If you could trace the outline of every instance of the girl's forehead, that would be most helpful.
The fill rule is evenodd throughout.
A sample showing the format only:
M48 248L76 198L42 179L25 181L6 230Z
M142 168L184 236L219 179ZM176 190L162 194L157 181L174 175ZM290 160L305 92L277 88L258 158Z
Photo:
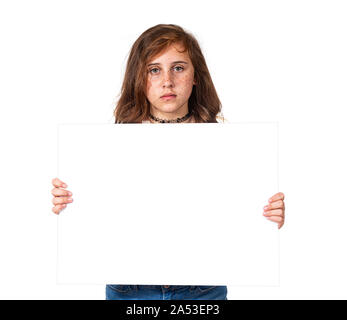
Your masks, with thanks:
M171 44L167 49L162 52L161 52L154 57L150 59L149 63L158 62L155 60L162 60L180 58L182 59L183 58L189 61L190 60L188 52L182 45L178 44Z

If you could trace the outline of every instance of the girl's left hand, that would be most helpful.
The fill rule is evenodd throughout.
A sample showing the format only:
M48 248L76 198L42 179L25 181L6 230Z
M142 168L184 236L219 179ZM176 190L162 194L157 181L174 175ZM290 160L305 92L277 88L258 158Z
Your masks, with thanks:
M279 229L283 226L285 218L285 212L284 195L281 191L271 197L268 202L270 203L268 205L264 207L264 211L263 215L269 220L277 223L278 225L278 229Z

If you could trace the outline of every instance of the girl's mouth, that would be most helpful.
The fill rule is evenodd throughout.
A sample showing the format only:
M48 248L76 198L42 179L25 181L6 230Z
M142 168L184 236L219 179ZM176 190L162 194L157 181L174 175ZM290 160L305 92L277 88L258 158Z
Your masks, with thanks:
M162 96L161 99L166 100L170 100L176 98L176 95L169 95L167 96Z

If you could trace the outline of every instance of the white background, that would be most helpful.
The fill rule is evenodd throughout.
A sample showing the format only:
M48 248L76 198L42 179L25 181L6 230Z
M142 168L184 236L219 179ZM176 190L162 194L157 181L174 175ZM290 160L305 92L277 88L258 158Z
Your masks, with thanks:
M133 42L146 29L159 23L175 23L193 33L200 43L223 106L224 115L231 121L280 121L279 177L280 189L286 196L286 223L280 232L281 256L281 284L279 288L249 287L229 288L228 299L256 298L297 299L347 298L346 223L346 152L347 62L347 9L345 1L185 1L166 2L158 1L133 1L120 4L115 1L8 1L0 1L0 137L1 141L0 190L1 199L0 220L0 299L104 299L104 286L56 286L56 217L52 212L51 179L56 176L57 160L56 124L61 123L113 123L112 113L123 76L127 55ZM68 184L68 177L59 177Z

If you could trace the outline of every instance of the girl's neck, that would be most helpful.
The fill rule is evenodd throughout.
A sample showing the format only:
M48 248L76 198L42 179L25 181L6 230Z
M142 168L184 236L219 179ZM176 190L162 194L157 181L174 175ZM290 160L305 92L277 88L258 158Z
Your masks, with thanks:
M195 119L193 115L191 115L188 119L182 122L179 123L195 123ZM159 123L150 118L146 119L152 123Z

